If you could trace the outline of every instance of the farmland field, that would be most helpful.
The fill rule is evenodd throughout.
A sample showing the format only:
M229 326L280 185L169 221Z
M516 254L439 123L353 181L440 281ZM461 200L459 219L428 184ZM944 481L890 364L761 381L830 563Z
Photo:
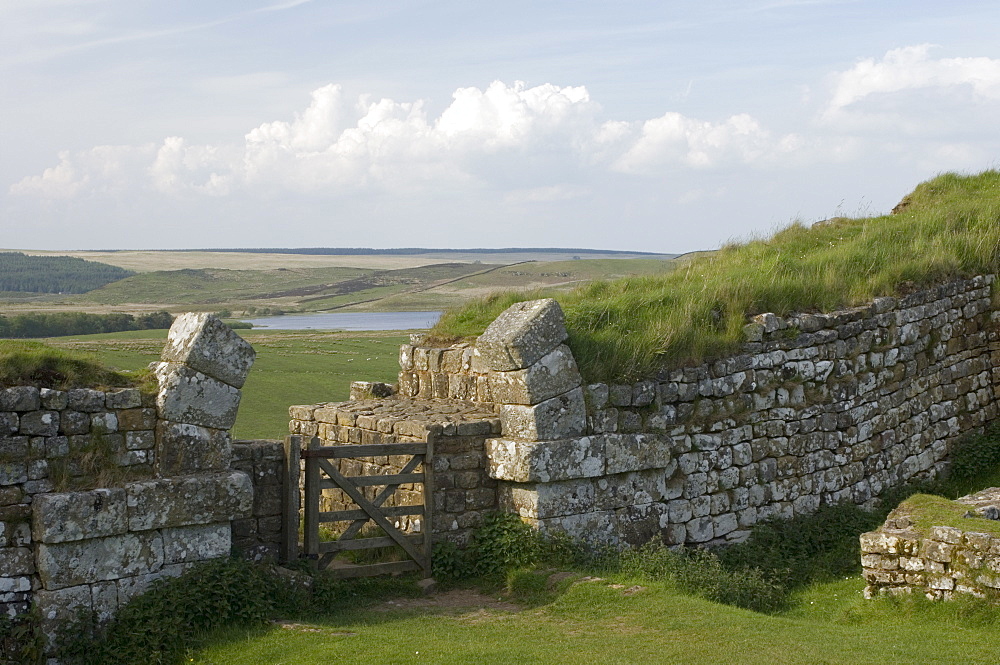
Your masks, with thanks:
M395 381L398 370L398 348L408 337L398 332L285 332L240 330L240 334L250 341L257 352L257 357L243 390L243 396L233 434L237 438L282 438L287 434L289 405L347 400L351 380ZM90 352L115 368L130 370L140 369L159 358L167 331L136 331L130 332L45 339L51 345Z

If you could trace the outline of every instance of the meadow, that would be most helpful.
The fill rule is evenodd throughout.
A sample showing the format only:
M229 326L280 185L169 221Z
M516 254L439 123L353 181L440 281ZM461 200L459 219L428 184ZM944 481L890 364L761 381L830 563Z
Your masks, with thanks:
M398 332L365 332L269 331L239 330L240 334L250 341L258 354L243 390L243 396L233 433L234 437L244 439L282 439L288 432L288 406L347 400L351 380L365 380L395 382L398 371L398 349L408 336ZM166 330L156 330L51 338L44 341L51 346L91 353L110 367L122 370L138 370L159 359L166 336Z

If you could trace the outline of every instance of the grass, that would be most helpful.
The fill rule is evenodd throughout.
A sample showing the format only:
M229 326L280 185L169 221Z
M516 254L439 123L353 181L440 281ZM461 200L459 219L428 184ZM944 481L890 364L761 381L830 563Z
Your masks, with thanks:
M568 294L555 294L566 314L571 344L584 376L591 381L631 380L652 375L663 367L694 363L734 352L743 343L743 328L750 316L769 311L783 316L796 311L829 311L870 301L873 297L904 294L918 288L956 278L998 271L1000 260L1000 171L988 171L975 175L944 174L915 188L898 214L856 219L838 218L808 227L797 223L767 238L726 246L716 252L692 257L667 274L591 283ZM495 294L445 315L432 333L444 340L477 335L508 305L540 294Z
M67 389L79 387L118 387L135 385L137 379L108 368L94 355L50 346L38 341L18 340L0 340L0 387L24 385L60 389Z
M236 438L283 438L288 432L288 407L292 405L347 400L351 380L395 382L398 374L398 348L408 337L398 332L341 332L240 330L240 334L250 341L258 354L243 390L243 396L233 433ZM49 343L64 349L88 353L108 366L129 370L138 370L159 359L167 331L134 331L129 332L48 339Z
M375 663L425 662L442 664L501 663L759 663L763 664L870 663L995 663L1000 653L994 626L977 625L940 616L931 621L900 619L890 606L858 620L849 611L860 604L861 581L854 577L808 589L795 609L783 615L766 616L682 595L666 584L616 577L603 582L577 583L547 605L518 612L474 608L405 610L385 606L339 612L289 628L276 626L252 630L232 628L213 633L207 646L189 654L190 662L217 665L259 665L277 663L307 665L332 662ZM638 584L640 591L625 592Z

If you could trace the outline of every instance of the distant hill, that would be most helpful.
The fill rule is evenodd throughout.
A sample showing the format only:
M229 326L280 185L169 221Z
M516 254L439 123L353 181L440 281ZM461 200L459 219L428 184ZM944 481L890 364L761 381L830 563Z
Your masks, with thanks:
M607 250L576 248L474 248L462 249L440 248L389 248L385 249L365 248L214 248L210 249L184 250L163 250L167 251L190 251L248 253L323 255L412 255L435 254L547 254L610 255L673 256L671 255L651 252Z
M134 272L112 265L66 256L31 256L18 252L0 252L0 291L35 293L67 293L78 294L90 291L135 274Z

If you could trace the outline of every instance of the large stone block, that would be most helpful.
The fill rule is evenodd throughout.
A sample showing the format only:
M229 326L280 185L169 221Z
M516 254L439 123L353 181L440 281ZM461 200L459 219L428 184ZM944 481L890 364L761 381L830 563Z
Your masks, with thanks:
M185 364L204 374L237 388L242 387L255 358L255 352L251 345L212 314L191 312L178 316L171 327L161 356L163 360Z
M225 557L229 556L232 542L232 527L229 521L221 523L162 529L164 564L185 563Z
M492 371L508 371L526 368L540 359L568 338L562 309L554 299L543 299L514 304L498 316L476 341L476 349L481 358Z
M614 511L592 511L592 512L541 519L525 518L524 521L544 533L568 534L575 539L584 541L592 545L617 547L620 542L620 529L618 517Z
M499 409L503 434L506 437L530 440L553 440L570 438L583 434L586 427L586 412L582 388L577 388L533 406L515 405L501 405Z
M156 459L158 474L162 476L181 475L229 468L231 453L231 438L228 431L208 428L190 424L162 421L156 427Z
M645 434L607 434L605 447L607 459L607 475L656 468L666 468L671 462L671 440L665 437L662 438Z
M498 507L503 511L514 512L523 517L540 519L591 512L598 510L597 484L594 480L583 479L546 483L533 483L525 484L501 483L497 490Z
M157 399L157 406L160 418L174 422L187 423L218 429L229 429L234 424L241 397L240 390L184 365L170 362L158 364L156 374L159 384Z
M130 530L136 531L219 522L239 518L249 517L253 500L253 491L249 475L239 471L176 478L167 478L131 483L126 486Z
M519 439L488 439L486 445L490 476L498 479L519 482L546 482L600 476L605 474L605 436L585 436L576 438L552 441L527 441Z
M19 386L4 389L0 389L0 411L31 411L39 409L41 405L40 393L38 388L34 387Z
M46 638L46 653L52 653L64 636L63 631L82 615L86 615L92 608L92 594L90 585L83 585L55 590L41 590L34 592L34 604L39 610L41 632Z
M115 488L80 492L41 494L35 497L32 504L32 537L36 542L57 543L122 534L127 531L126 491L122 488Z
M582 385L581 376L571 350L565 345L560 345L527 368L505 372L494 372L489 375L489 384L494 402L506 404L534 405Z
M37 566L39 577L45 589L51 590L153 572L157 571L163 564L163 545L160 532L134 533L53 544L39 544L37 552Z

